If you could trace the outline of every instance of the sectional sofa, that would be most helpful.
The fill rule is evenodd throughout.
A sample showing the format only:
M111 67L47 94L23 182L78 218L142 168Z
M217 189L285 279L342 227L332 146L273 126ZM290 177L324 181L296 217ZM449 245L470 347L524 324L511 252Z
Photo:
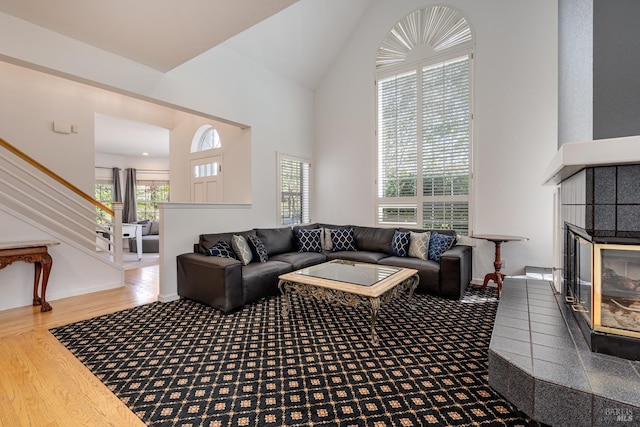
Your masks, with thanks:
M142 253L159 253L159 221L142 220L137 223L143 225L142 232ZM137 252L137 243L135 238L131 238L129 241L129 251L134 253Z
M448 230L401 229L329 224L314 224L306 226L277 228L260 228L243 231L200 235L193 252L177 256L177 274L178 294L182 297L201 302L228 313L265 297L278 295L278 276L286 273L334 259L340 259L416 269L420 279L417 291L451 299L459 299L472 279L472 247L457 244L455 231Z

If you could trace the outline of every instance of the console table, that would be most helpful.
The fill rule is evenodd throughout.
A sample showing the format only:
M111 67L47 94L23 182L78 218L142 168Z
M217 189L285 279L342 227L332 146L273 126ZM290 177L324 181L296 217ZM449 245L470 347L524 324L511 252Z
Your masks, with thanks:
M481 289L485 288L490 280L492 280L497 284L498 288L499 296L501 295L504 276L500 271L502 267L501 252L501 246L503 242L522 241L530 240L527 237L503 235L474 235L469 237L476 239L480 239L493 242L495 246L495 256L494 265L495 271L491 273L486 274L482 285L473 287L476 289Z
M41 305L41 312L51 311L52 307L46 300L46 289L52 265L52 259L48 252L48 246L59 245L59 242L47 240L37 241L14 242L0 243L0 270L16 261L23 261L35 264L35 275L33 293L33 306ZM38 287L42 273L42 277L41 296L38 296Z

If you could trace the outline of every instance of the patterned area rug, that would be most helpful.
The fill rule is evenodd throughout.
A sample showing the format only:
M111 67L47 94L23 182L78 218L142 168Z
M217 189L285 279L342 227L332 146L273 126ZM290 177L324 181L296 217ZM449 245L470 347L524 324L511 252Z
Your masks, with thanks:
M262 301L233 314L224 315L212 308L187 300L151 304L52 329L52 333L140 418L150 426L390 426L457 425L530 425L526 417L493 391L487 384L488 347L497 304L495 288L469 292L461 301L451 301L425 295L415 295L413 305L408 305L404 299L382 306L377 327L381 343L373 347L369 342L369 315L359 310L293 297L289 320L280 317L282 299L278 297Z

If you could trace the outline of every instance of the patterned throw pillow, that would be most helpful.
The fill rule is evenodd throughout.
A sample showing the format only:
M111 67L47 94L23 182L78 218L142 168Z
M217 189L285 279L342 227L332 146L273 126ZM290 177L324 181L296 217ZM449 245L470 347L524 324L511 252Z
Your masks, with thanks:
M297 229L297 236L298 252L322 252L321 240L321 236L324 230L321 229Z
M435 261L439 262L442 254L447 250L451 248L454 238L453 236L449 236L442 234L438 234L437 232L433 232L430 238L428 255L429 259Z
M430 238L431 233L429 232L420 233L410 232L410 243L408 251L408 256L411 257L426 260L428 259L428 255Z
M392 239L390 253L395 256L402 257L406 257L407 255L410 242L410 232L403 232L396 230Z
M250 246L245 237L240 235L233 235L231 244L234 251L243 265L248 265L252 261L253 257L252 251Z
M249 235L248 238L249 244L251 248L253 256L263 263L268 261L268 255L265 247L263 243L259 237L254 235Z
M209 249L205 250L205 255L222 257L226 258L237 259L237 257L233 250L229 245L229 244L222 240L219 240L214 246Z
M353 228L347 229L341 229L331 230L331 238L333 246L331 250L335 252L340 251L356 251Z

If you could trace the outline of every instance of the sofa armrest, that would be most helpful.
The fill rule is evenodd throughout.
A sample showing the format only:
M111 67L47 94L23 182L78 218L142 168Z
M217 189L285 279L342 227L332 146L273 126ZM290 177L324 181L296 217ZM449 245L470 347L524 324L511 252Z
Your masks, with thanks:
M472 278L472 247L464 245L456 245L442 254L440 262L441 291L441 296L449 298L460 298L465 291Z
M177 256L177 289L180 296L209 305L227 313L243 306L242 283L242 263L237 260L194 253L188 253Z

